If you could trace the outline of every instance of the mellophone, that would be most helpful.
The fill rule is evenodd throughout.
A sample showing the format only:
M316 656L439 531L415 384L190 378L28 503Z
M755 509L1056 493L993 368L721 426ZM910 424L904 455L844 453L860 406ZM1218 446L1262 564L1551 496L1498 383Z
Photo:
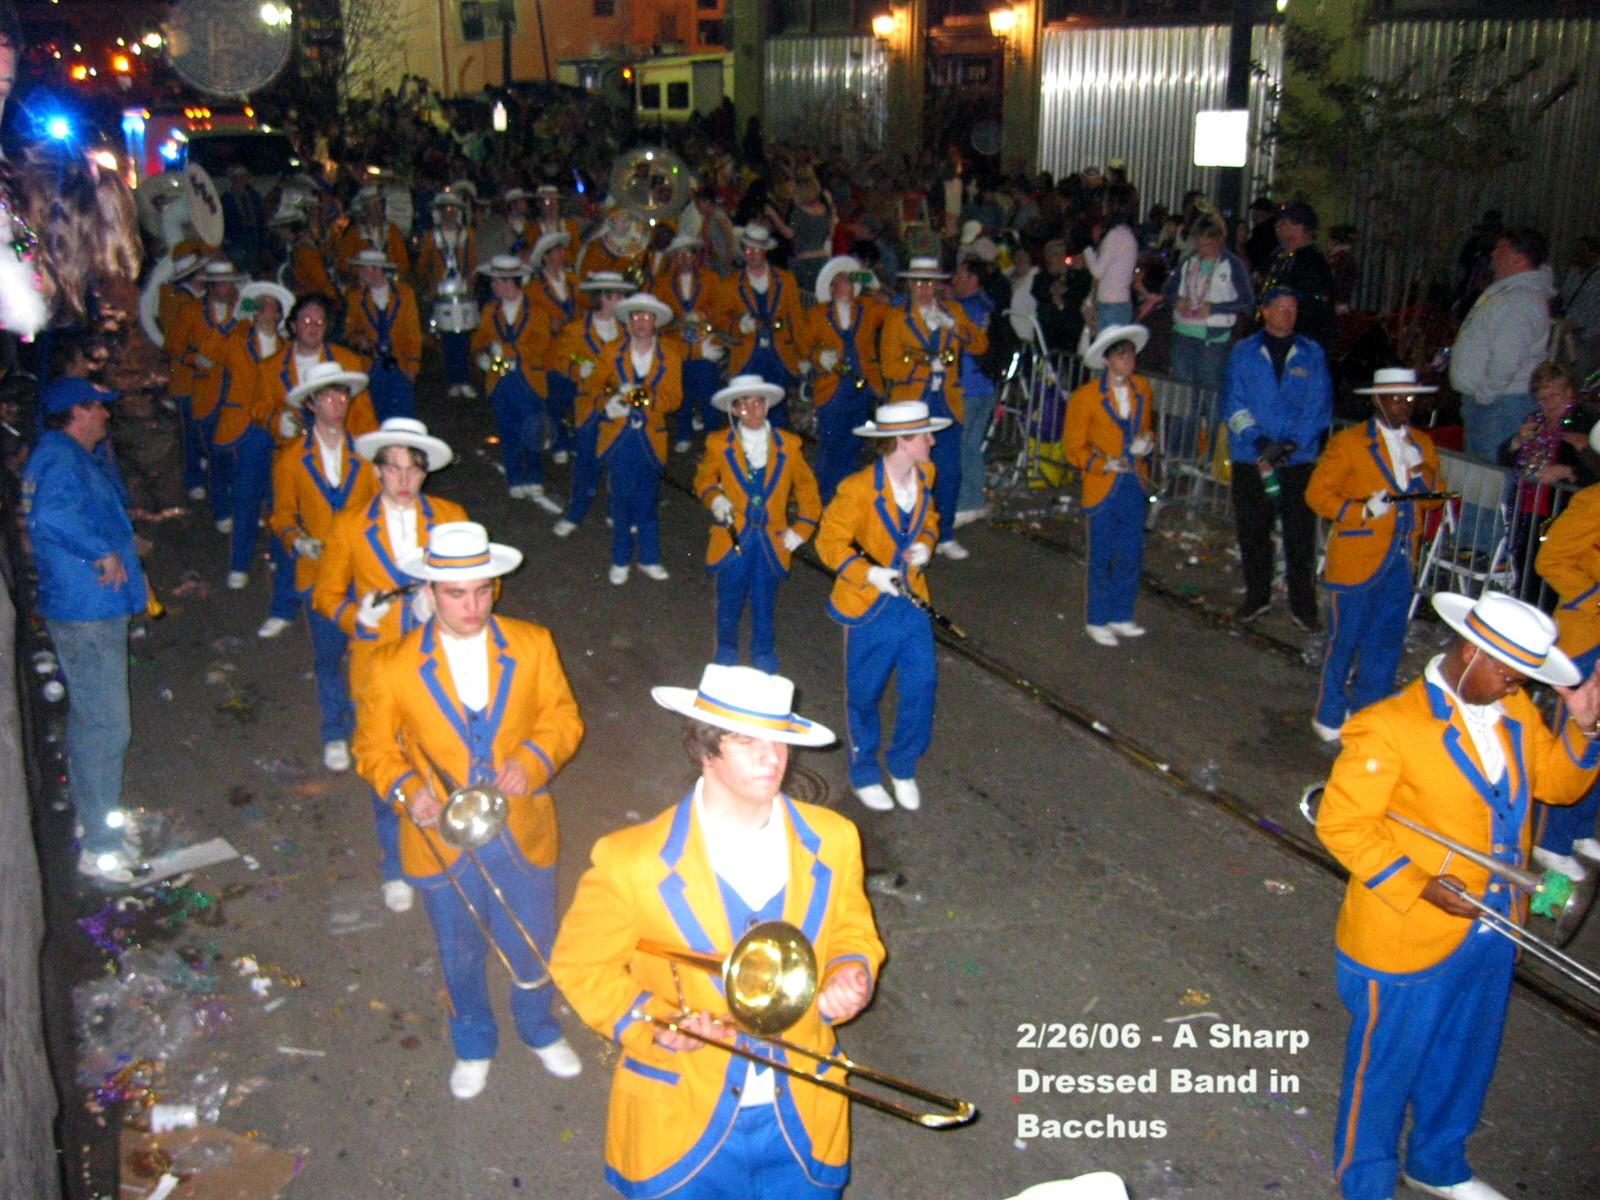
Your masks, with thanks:
M815 1060L815 1068L799 1068L770 1056L694 1032L681 1023L688 1017L680 994L678 1018L637 1014L644 1021L725 1051L926 1128L940 1129L968 1123L978 1112L971 1103L857 1064L840 1050L827 1056L779 1037L801 1019L814 1003L820 983L814 948L800 930L779 920L756 925L740 938L726 959L645 939L638 941L636 951L721 974L732 1022L742 1032L786 1053ZM520 990L536 988L549 983L548 964L531 935L475 852L503 831L510 811L507 796L492 785L459 786L419 745L415 748L448 796L437 818L438 837L470 859L544 971L537 979L519 978L485 917L472 902L430 838L423 839L485 939ZM817 1074L835 1068L886 1090L934 1105L932 1112L914 1109L883 1096ZM421 828L397 792L408 819Z

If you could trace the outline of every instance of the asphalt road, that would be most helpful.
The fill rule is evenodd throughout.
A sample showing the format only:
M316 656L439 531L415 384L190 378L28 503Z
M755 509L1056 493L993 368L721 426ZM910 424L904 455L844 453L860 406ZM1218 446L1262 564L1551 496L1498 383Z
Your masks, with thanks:
M1103 1169L1121 1173L1136 1200L1336 1197L1328 1163L1346 1019L1333 989L1331 928L1341 886L1325 869L1263 836L1252 814L1291 828L1299 786L1324 775L1328 761L1304 727L1315 684L1308 669L1164 600L1140 603L1148 638L1112 651L1081 636L1082 567L1009 532L964 529L971 560L932 566L935 601L971 632L974 657L942 650L936 739L922 769L923 811L870 814L849 797L840 751L808 752L803 761L863 831L870 869L901 881L873 899L889 956L873 1006L842 1035L858 1061L973 1100L983 1113L972 1127L936 1133L857 1109L852 1197L1000 1200L1035 1182ZM224 970L231 1024L168 1065L169 1081L215 1066L233 1086L220 1123L306 1155L290 1197L600 1196L607 1079L599 1040L564 1018L587 1070L571 1083L548 1078L508 1030L484 1094L468 1103L451 1099L444 997L425 915L381 909L368 804L359 779L322 772L306 630L258 642L269 580L264 564L244 593L224 591L225 541L199 515L158 528L150 568L172 611L137 648L130 794L177 819L186 839L225 836L248 858L204 871L195 882L223 897L221 922L203 932L222 963L242 954L304 982L260 997ZM584 746L556 783L564 902L599 835L672 804L692 781L675 718L649 701L651 684L693 685L712 647L712 589L702 570L706 517L680 490L664 489L662 518L667 581L610 586L602 505L570 540L555 540L543 513L506 497L486 443L487 407L483 402L422 411L462 456L431 484L528 556L506 587L499 611L551 627L589 728ZM1509 1195L1588 1200L1600 1194L1593 1138L1600 1041L1518 993L1473 1164ZM827 579L803 566L780 595L779 651L805 714L842 729L842 635L822 611ZM1083 1096L1026 1090L1039 1076L1128 1075L1131 1093ZM1595 959L1592 928L1579 951Z

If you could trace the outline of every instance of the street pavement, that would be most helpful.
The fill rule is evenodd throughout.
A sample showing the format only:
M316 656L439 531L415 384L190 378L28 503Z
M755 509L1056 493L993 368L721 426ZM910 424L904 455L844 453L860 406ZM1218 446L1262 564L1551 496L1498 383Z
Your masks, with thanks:
M1332 926L1341 886L1325 867L1262 832L1278 826L1306 838L1293 808L1302 786L1326 775L1329 759L1306 728L1316 682L1310 668L1171 599L1140 600L1147 638L1109 651L1082 636L1082 563L1011 531L980 525L961 531L973 557L929 568L935 602L971 634L964 647L941 649L936 739L921 771L923 811L870 814L850 797L840 750L806 752L803 780L861 825L888 959L872 1007L841 1035L857 1061L975 1101L982 1114L972 1127L934 1133L858 1107L851 1197L1001 1200L1036 1182L1098 1170L1119 1172L1136 1200L1336 1197L1329 1158L1346 1020L1333 987ZM172 613L136 645L130 795L175 819L185 841L222 835L248 857L200 872L193 882L220 898L217 923L177 935L216 956L232 1021L167 1065L170 1087L210 1067L233 1085L219 1123L305 1157L289 1197L607 1196L601 1175L608 1076L599 1039L563 1018L586 1069L576 1082L550 1079L502 1021L504 1040L484 1094L467 1103L451 1099L444 994L422 908L397 916L381 908L367 793L357 777L322 771L306 628L258 642L269 581L264 561L243 593L224 590L226 542L199 513L157 528L149 568ZM498 610L551 628L588 726L583 748L555 783L564 905L598 836L667 807L693 783L676 718L649 701L652 684L693 685L712 648L712 588L702 569L707 516L681 489L664 487L661 526L670 580L610 586L603 501L571 539L554 539L545 514L505 496L481 401L422 410L462 457L430 483L527 555ZM1588 1200L1600 1194L1593 1138L1600 1041L1518 992L1473 1163L1508 1195ZM843 731L842 633L823 613L827 577L802 563L780 595L778 648L803 713ZM1127 1094L1041 1094L1040 1076L1130 1076ZM226 964L249 954L280 983L260 997ZM1588 930L1579 951L1593 962L1597 934Z

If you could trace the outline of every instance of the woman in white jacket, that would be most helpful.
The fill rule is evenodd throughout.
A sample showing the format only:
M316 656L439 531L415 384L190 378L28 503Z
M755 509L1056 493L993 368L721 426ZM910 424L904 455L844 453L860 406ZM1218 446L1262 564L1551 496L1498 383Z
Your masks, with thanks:
M1115 184L1106 190L1106 212L1096 246L1085 249L1085 261L1095 280L1095 328L1099 330L1130 323L1133 317L1132 290L1133 278L1138 265L1139 247L1133 226L1137 196L1131 185Z

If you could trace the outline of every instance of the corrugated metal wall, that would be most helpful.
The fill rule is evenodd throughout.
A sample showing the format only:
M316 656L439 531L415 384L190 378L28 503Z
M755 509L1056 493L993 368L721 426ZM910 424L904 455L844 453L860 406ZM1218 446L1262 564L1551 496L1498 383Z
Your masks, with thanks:
M1214 195L1218 170L1192 166L1194 113L1224 107L1231 36L1227 25L1169 27L1049 29L1044 34L1039 156L1041 168L1058 175L1118 157L1125 159L1144 206L1157 202L1175 206L1185 191L1198 187ZM1282 33L1277 25L1258 25L1252 32L1252 57L1274 81L1282 77ZM1270 87L1253 78L1249 98L1252 139L1261 127L1270 106ZM1271 155L1254 153L1247 192L1271 180Z
M888 56L884 45L873 37L807 37L774 37L765 42L764 123L768 136L814 145L840 144L849 154L882 147L887 121Z
M1600 176L1600 20L1516 20L1409 21L1379 24L1368 37L1365 70L1386 79L1402 71L1443 69L1462 48L1495 47L1505 77L1532 59L1539 59L1544 66L1522 85L1522 98L1530 99L1570 71L1577 71L1578 83L1535 128L1529 161L1489 175L1479 196L1440 196L1429 218L1458 227L1463 237L1484 208L1499 207L1508 223L1535 225L1549 236L1553 260L1563 267L1571 261L1572 242L1579 234L1600 230L1600 195L1595 188Z

